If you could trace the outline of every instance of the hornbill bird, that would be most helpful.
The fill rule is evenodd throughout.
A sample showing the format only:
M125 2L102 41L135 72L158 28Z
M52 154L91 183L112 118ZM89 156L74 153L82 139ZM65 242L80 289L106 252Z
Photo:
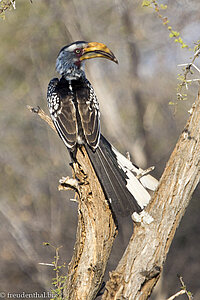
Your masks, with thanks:
M59 53L56 62L56 70L61 75L60 79L54 77L50 82L48 86L47 99L50 114L56 129L60 137L68 149L73 160L75 161L77 148L84 145L94 169L115 216L120 215L125 216L135 212L141 212L150 200L150 196L146 189L156 190L157 180L150 175L146 175L137 180L137 176L143 171L134 165L111 145L100 132L100 114L98 101L91 83L87 79L84 70L84 64L85 60L93 58L105 58L117 63L117 59L108 47L102 43L92 42L78 41L62 48Z

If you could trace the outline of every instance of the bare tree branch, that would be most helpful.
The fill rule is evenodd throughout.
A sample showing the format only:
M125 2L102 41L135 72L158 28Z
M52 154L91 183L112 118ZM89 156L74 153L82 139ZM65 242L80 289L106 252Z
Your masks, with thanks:
M94 299L101 286L107 263L114 240L117 234L116 226L110 209L106 200L100 184L93 169L84 147L77 151L77 159L78 163L73 163L73 167L74 177L78 180L79 184L78 193L79 197L78 216L78 224L74 252L70 265L69 263L67 281L64 290L64 299ZM37 114L50 125L51 128L55 130L53 123L49 117L39 107L35 108L28 106L29 110ZM71 184L71 188L74 189L74 182L72 185L67 178L67 189ZM61 185L65 189L65 180L62 180Z
M102 300L113 299L147 299L160 276L170 246L179 223L184 214L193 193L200 179L200 96L199 94L196 103L192 105L191 115L166 166L165 170L161 178L160 184L150 204L146 211L155 219L150 225L140 224L136 224L134 232L129 244L117 268L110 275L110 279L106 285L106 291L103 296Z
M116 236L116 229L112 215L105 198L104 194L84 148L83 151L78 151L77 155L77 159L81 166L75 165L75 175L79 182L79 189L80 197L78 213L78 225L74 252L72 260L69 266L67 283L64 292L65 299L94 299L98 291L101 286L107 263L115 236Z

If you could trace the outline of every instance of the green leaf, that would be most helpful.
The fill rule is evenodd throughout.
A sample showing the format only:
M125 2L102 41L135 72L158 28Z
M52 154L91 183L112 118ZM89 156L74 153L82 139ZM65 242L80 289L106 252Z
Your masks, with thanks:
M160 7L160 9L165 10L167 9L167 5L165 5L161 4Z
M151 1L145 0L143 0L142 5L142 7L147 7L151 5Z

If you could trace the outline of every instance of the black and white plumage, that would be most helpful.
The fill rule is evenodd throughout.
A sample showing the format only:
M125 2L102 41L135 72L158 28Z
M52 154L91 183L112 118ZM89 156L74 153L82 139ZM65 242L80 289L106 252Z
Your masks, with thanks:
M82 77L76 80L71 80L70 82L63 77L61 79L55 78L50 81L48 88L47 97L50 113L55 126L60 136L67 147L72 152L76 152L77 144L83 144L87 143L94 151L97 147L99 142L100 132L100 117L98 101L91 85L87 79Z
M59 135L68 149L73 159L76 159L76 151L79 146L84 145L95 171L113 211L117 215L128 215L134 212L140 212L150 202L150 196L146 189L155 190L158 181L149 175L145 175L138 180L136 176L143 171L135 166L112 146L100 133L100 116L98 100L90 83L85 77L83 61L90 58L101 57L109 59L117 63L117 61L113 53L103 44L94 42L90 43L80 41L69 45L62 48L58 56L56 63L56 70L62 75L60 79L56 78L52 79L49 84L47 94L47 100L50 114Z

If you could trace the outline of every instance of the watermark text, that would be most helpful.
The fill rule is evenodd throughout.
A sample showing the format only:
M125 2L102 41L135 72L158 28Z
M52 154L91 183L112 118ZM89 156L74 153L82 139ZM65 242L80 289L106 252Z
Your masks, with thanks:
M51 292L47 292L45 291L40 293L38 292L27 293L27 292L16 293L12 293L8 292L8 293L0 291L0 299L51 299L56 297L56 295Z

